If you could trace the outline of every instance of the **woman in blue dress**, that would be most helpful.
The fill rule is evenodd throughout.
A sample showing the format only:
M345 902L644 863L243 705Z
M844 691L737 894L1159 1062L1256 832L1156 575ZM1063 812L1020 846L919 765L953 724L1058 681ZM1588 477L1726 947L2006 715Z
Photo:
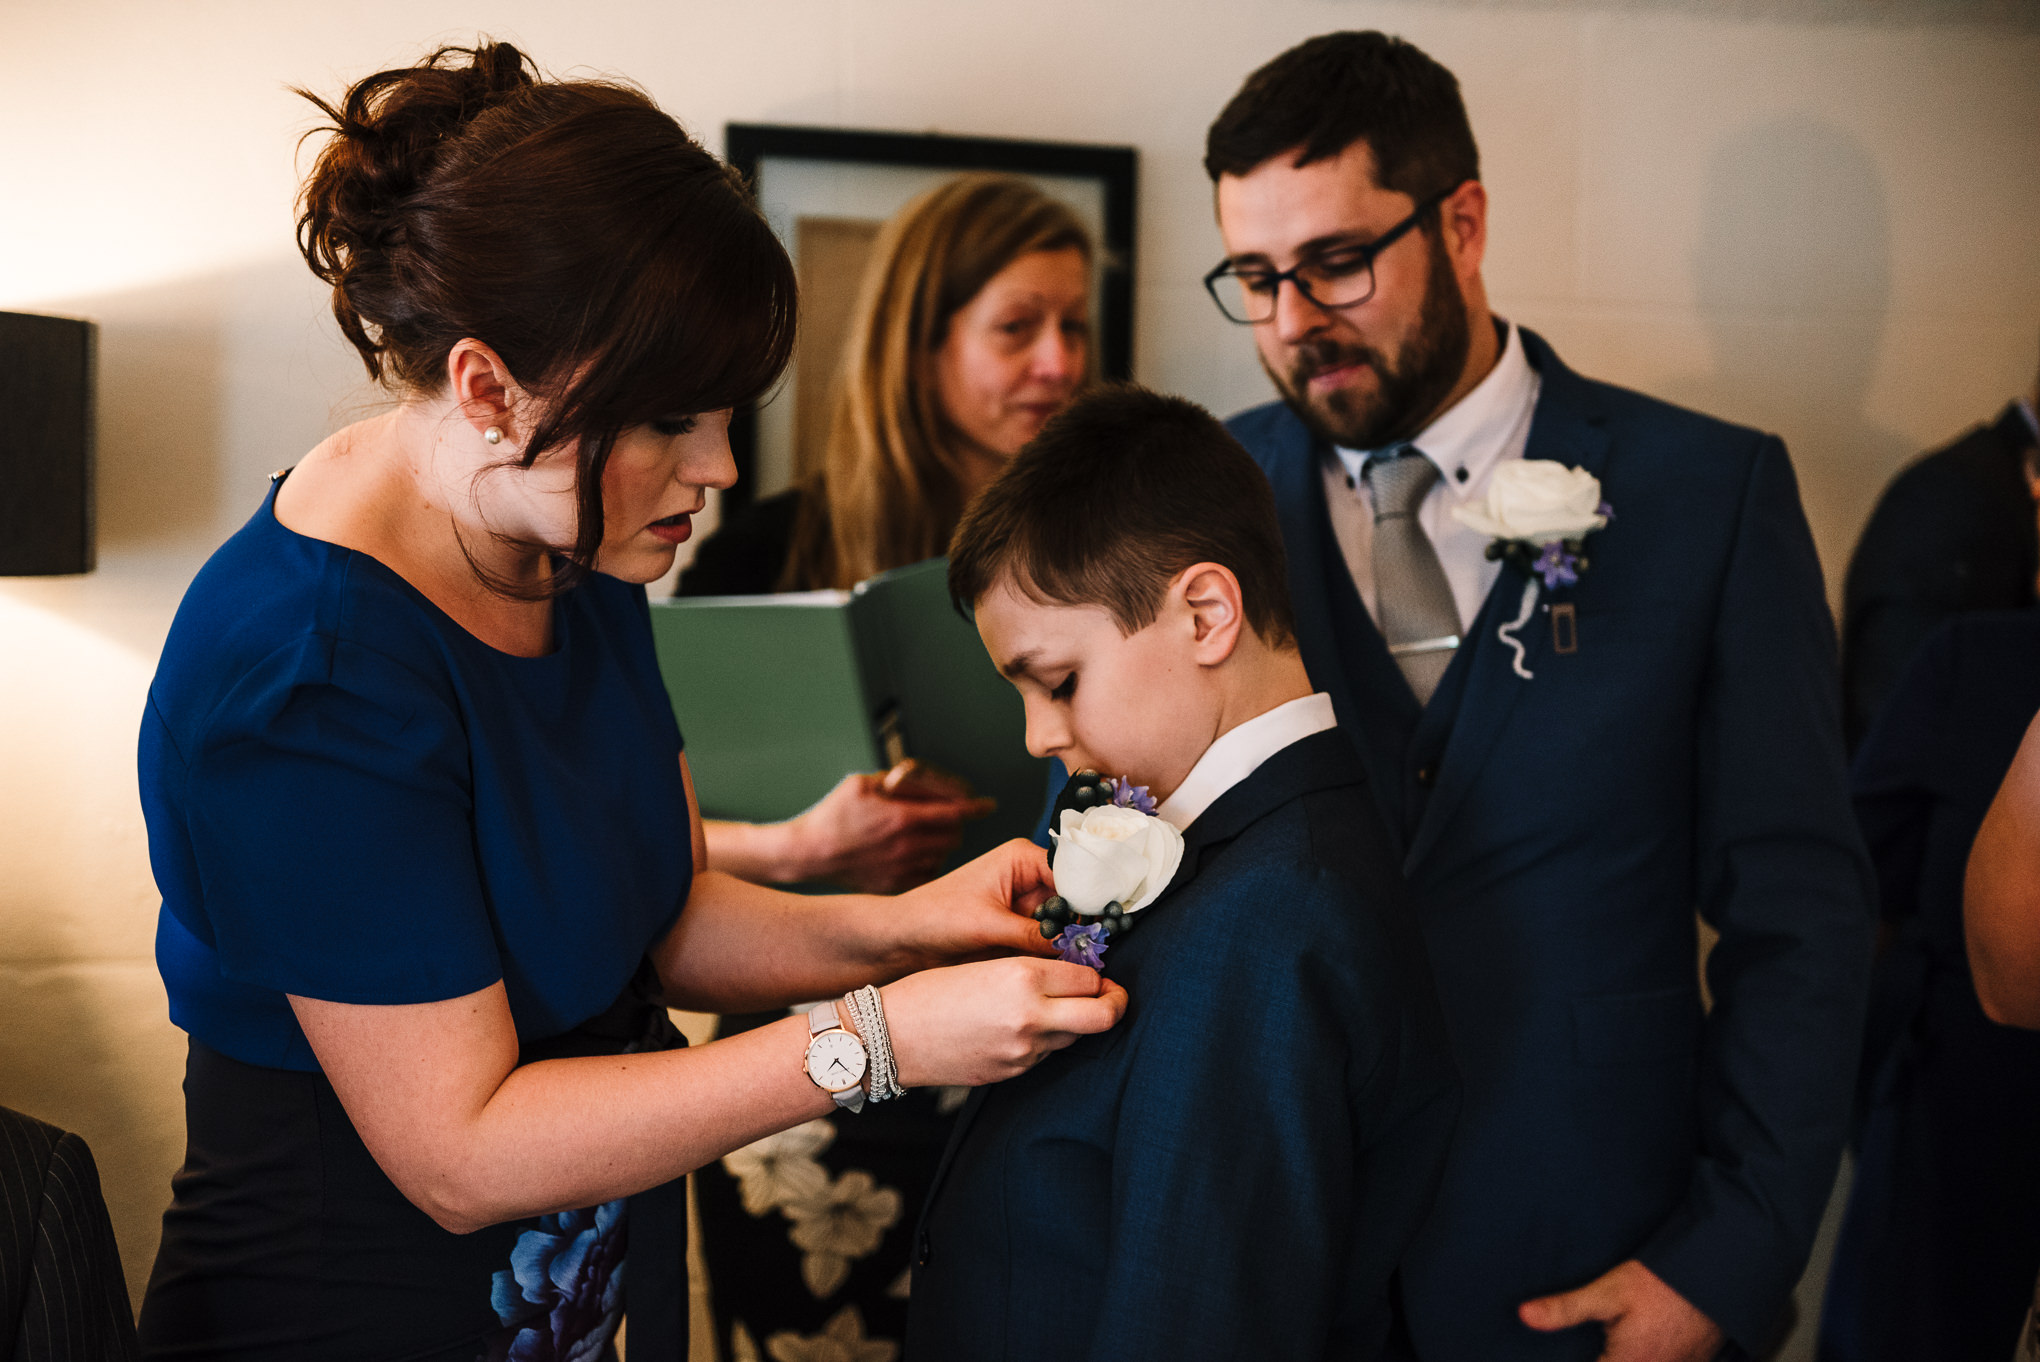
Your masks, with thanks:
M685 1356L683 1174L732 1150L857 1100L809 1077L811 1046L881 1050L880 1036L817 1036L799 1016L685 1051L663 1008L747 1012L878 983L902 1086L992 1082L1117 1019L1125 998L1091 971L1045 959L1027 911L1048 892L1044 858L1018 844L898 898L788 896L703 869L701 823L652 649L643 584L664 575L709 487L729 486L728 411L774 382L791 346L795 289L787 260L733 175L630 86L542 80L514 47L487 43L367 78L345 95L303 194L298 237L345 334L398 400L389 412L343 429L298 461L193 581L168 637L142 725L141 787L162 907L157 948L175 1022L188 1031L187 1142L140 1326L150 1358L600 1359L629 1307L633 1362Z

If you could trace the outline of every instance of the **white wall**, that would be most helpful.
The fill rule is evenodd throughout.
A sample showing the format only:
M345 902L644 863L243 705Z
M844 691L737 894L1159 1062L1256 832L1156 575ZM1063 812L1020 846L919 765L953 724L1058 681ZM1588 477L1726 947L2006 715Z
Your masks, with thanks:
M1142 151L1137 376L1227 412L1268 395L1245 336L1218 319L1196 282L1219 252L1199 159L1204 128L1247 70L1303 36L1338 27L1380 26L1417 40L1462 78L1494 202L1489 282L1500 310L1543 331L1575 367L1783 432L1794 451L1832 583L1877 488L1908 453L1945 439L2033 383L2040 296L2040 20L2017 0L1636 0L1623 4L1272 0L1268 3L880 0L455 5L432 0L329 5L0 0L0 308L73 312L102 321L101 570L86 578L0 582L0 1100L84 1132L98 1153L133 1285L146 1276L169 1172L180 1154L181 1037L169 1027L150 957L155 902L133 778L133 739L147 681L177 598L203 556L257 504L264 480L370 399L291 244L295 139L312 121L287 84L335 92L349 79L477 30L519 41L554 70L627 73L713 145L727 119L1128 142Z

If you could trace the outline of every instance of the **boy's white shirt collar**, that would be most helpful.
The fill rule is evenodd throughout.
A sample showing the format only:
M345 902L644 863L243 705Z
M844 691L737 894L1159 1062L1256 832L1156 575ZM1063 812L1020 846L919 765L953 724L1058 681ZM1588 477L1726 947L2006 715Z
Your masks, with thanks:
M1301 739L1337 726L1330 695L1320 692L1288 701L1232 728L1213 741L1175 791L1158 806L1157 815L1182 831L1231 788L1245 779L1272 756Z

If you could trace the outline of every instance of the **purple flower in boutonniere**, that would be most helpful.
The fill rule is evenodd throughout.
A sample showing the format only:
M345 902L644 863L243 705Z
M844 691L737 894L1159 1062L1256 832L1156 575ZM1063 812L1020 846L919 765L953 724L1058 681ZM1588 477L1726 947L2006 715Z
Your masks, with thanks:
M1156 899L1171 881L1183 856L1182 832L1158 817L1149 791L1122 778L1107 778L1087 769L1074 774L1057 802L1050 831L1055 845L1050 864L1059 891L1033 912L1044 938L1054 941L1062 958L1101 969L1104 946L1112 934L1126 929L1132 916Z
M1108 948L1108 932L1103 926L1097 924L1082 926L1072 924L1064 928L1054 942L1060 959L1102 971L1102 956Z
M1527 576L1518 617L1498 628L1498 637L1515 650L1514 671L1527 680L1533 675L1525 666L1525 647L1515 635L1530 620L1540 582L1546 592L1576 585L1589 566L1584 544L1587 536L1603 528L1614 518L1611 506L1602 497L1599 481L1585 470L1553 461L1524 459L1502 464L1492 474L1485 498L1477 504L1452 508L1457 521L1493 537L1486 556L1516 564Z
M1115 777L1112 781L1112 804L1118 807L1134 809L1143 814L1157 815L1158 807L1147 786L1135 786L1124 777Z
M1540 577L1547 590L1577 584L1582 561L1578 551L1558 540L1545 545L1542 551L1531 564L1531 571Z

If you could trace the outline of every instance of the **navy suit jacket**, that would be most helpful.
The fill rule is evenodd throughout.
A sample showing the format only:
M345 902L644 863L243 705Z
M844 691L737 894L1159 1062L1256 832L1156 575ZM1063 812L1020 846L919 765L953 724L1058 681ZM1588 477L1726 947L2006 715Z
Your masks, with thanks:
M1281 750L1193 822L1176 880L1107 953L1105 973L1128 989L1130 1010L1113 1031L1081 1039L1023 1076L972 1094L931 1191L917 1245L906 1354L946 1362L980 1359L1337 1359L1378 1357L1391 1323L1391 1272L1431 1198L1451 1130L1455 1088L1433 985L1396 875L1395 854L1347 741L1328 730Z
M1526 578L1507 567L1429 705L1419 708L1356 593L1326 518L1319 446L1281 403L1240 414L1230 426L1270 476L1282 520L1303 658L1317 688L1329 692L1394 830L1435 973L1464 1089L1460 1120L1439 1197L1405 1264L1405 1301L1416 1351L1428 1362L1595 1357L1599 1329L1538 1336L1516 1320L1519 1301L1580 1285L1635 1256L1752 1351L1772 1332L1807 1258L1845 1139L1874 927L1872 888L1846 785L1833 628L1790 464L1780 441L1573 374L1529 331L1525 350L1543 380L1526 456L1582 467L1599 478L1615 519L1587 542L1591 570L1555 598L1576 610L1576 650L1561 654L1546 600L1524 630L1526 680L1496 630L1517 615ZM1720 935L1706 968L1714 1008L1704 1011L1696 963L1696 910Z

